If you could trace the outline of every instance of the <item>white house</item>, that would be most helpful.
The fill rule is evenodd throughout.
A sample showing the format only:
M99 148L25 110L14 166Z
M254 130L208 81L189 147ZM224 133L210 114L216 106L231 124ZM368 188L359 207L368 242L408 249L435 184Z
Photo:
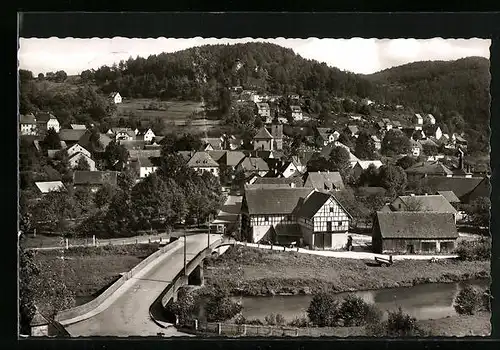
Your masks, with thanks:
M37 126L36 119L34 115L30 113L31 114L24 115L20 115L20 134L23 135L36 135L37 133Z
M90 158L91 157L91 153L86 149L84 147L77 143L78 144L75 144L69 148L67 150L68 157L72 157L74 154L81 153L85 154L86 156Z
M54 192L65 191L66 189L64 185L61 181L45 181L43 182L35 182L35 185L41 194L46 194L50 192Z
M417 127L418 126L422 126L423 124L423 117L419 114L414 114L413 118L412 119L413 124Z
M144 141L148 142L152 142L156 135L154 133L150 127L144 134Z
M194 169L194 170L202 173L205 172L209 172L218 177L219 175L219 164L210 156L208 152L196 152L187 163L187 166Z
M56 117L52 115L51 115L49 120L47 122L47 130L52 129L53 129L57 132L55 133L59 133L60 128L60 124Z
M411 155L415 157L419 157L422 149L422 145L417 141L411 138L410 139L411 147L410 151Z
M258 115L262 117L270 118L271 117L270 112L270 108L268 103L256 103ZM267 119L266 120L267 122Z
M138 157L137 164L138 166L139 178L142 179L155 172L158 168L158 167L154 165L150 159L151 158L145 157Z
M303 114L301 109L300 106L296 105L291 105L289 108L288 112L290 116L293 120L302 120L303 118Z
M269 241L279 244L285 244L302 241L311 248L328 249L339 249L347 244L347 234L351 217L332 194L317 191L311 188L287 187L261 187L259 188L246 188L242 205L242 231L247 240L251 242L262 242Z
M85 160L89 166L89 171L94 171L96 170L95 161L89 156L85 153L82 153L78 152L80 153L75 153L71 156L69 157L68 161L71 168L74 169L77 167L81 159Z
M123 103L122 102L122 98L120 94L118 93L120 92L114 92L110 94L110 97L115 104Z

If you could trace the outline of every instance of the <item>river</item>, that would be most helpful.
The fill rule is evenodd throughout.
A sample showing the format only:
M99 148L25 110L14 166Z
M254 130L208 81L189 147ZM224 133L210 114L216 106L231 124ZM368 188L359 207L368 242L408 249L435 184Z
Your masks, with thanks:
M420 320L441 318L456 315L452 304L458 292L466 285L471 285L483 290L489 287L489 280L473 280L455 283L441 283L423 284L410 287L405 287L355 292L351 293L359 296L369 303L375 304L383 311L393 311L401 307L403 311ZM236 300L241 300L243 307L242 315L248 319L259 319L264 320L264 316L274 313L282 314L286 320L292 320L297 316L304 316L313 296L307 295L292 295L288 296L233 297ZM337 293L338 298L341 299L350 293Z

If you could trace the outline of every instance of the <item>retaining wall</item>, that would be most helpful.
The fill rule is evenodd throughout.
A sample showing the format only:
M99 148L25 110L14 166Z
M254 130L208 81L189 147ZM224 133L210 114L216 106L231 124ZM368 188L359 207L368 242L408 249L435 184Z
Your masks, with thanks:
M177 240L165 246L149 256L125 274L97 297L89 302L70 309L64 310L58 313L55 318L58 322L63 323L66 321L82 316L94 310L99 306L122 286L129 279L137 274L153 261L165 253L166 253L182 246L182 240Z

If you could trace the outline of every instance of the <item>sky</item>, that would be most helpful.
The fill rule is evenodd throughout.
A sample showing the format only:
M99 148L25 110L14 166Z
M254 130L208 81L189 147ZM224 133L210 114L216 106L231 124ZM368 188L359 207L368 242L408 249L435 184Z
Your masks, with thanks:
M369 74L388 68L412 62L432 60L454 60L465 57L478 56L489 58L489 48L491 43L490 39L445 39L441 38L425 39L366 39L362 38L340 39L288 39L284 38L266 39L244 38L240 39L192 38L186 39L164 38L139 39L122 37L81 39L77 38L52 38L42 39L31 38L27 39L20 38L18 56L19 68L31 70L35 74L63 70L69 75L79 74L83 70L94 69L133 57L141 56L146 58L150 55L165 52L173 52L196 46L211 44L231 44L255 41L268 42L292 49L296 53L305 58L324 62L330 66L360 74Z

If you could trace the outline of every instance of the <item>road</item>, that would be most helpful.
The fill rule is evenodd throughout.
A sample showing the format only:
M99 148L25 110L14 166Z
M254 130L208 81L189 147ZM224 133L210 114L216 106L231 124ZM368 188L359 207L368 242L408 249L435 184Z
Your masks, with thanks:
M150 319L149 311L150 307L176 275L183 269L183 245L164 255L158 262L154 263L126 282L120 291L106 301L100 308L101 312L85 320L65 326L68 332L74 337L83 336L155 336L160 332L167 336L190 336L176 330L173 326L166 329L159 326ZM208 246L208 238L206 234L199 234L187 236L187 261L191 259ZM215 241L221 235L210 235L211 242Z

